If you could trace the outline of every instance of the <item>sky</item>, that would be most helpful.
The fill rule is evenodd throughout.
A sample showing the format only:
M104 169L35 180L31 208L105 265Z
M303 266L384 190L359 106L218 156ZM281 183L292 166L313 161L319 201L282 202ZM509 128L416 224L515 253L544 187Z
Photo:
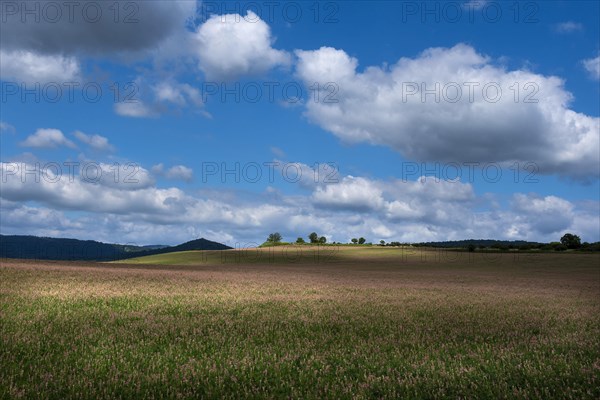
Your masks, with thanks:
M556 241L568 231L588 242L600 241L600 3L593 1L328 1L312 2L83 1L0 1L0 233L88 239L114 243L171 245L202 237L242 248L262 243L271 232L280 232L287 242L315 231L330 241L347 242L352 238L407 242L482 239Z

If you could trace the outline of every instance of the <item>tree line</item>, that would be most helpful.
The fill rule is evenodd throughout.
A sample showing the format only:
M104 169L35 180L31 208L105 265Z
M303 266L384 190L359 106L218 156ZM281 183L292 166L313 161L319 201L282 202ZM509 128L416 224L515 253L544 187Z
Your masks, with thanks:
M491 239L479 240L475 239L455 241L412 243L403 243L396 241L386 242L381 239L378 245L396 247L403 246L426 247L457 248L463 248L469 251L476 251L476 249L517 250L543 250L547 251L551 250L558 251L572 250L593 251L600 251L600 242L591 243L585 242L581 243L581 238L577 235L570 233L566 233L556 242L544 243L524 241L489 240ZM307 237L308 241L301 237L296 238L295 244L327 244L327 237L318 235L316 232L311 232ZM283 238L279 232L275 232L268 235L266 243L271 245L284 244L290 244L282 242ZM373 243L367 243L364 237L352 238L348 244L359 245L370 245ZM331 244L343 244L338 242L334 242Z
M298 237L295 242L295 244L304 244L308 243L313 244L327 244L327 239L325 236L321 236L315 232L311 232L307 237L308 241L307 241L302 237ZM275 245L279 244L283 244L283 237L279 232L275 232L268 235L266 243ZM366 240L363 236L359 238L352 238L350 241L351 244L355 244L361 245L366 244ZM332 242L332 244L340 244L342 243Z

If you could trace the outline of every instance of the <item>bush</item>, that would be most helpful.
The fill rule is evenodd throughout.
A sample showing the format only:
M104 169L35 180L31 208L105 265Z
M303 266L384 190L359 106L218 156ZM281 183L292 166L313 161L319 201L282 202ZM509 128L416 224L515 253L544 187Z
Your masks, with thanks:
M568 249L568 247L559 242L551 242L550 244L550 248L555 251L564 251Z

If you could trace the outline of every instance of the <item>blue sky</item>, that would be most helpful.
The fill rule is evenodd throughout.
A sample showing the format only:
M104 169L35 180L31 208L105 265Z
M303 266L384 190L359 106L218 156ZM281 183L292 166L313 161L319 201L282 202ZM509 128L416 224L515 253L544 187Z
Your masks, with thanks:
M280 231L288 241L315 231L333 241L346 242L353 237L408 242L478 238L555 241L566 232L578 233L584 241L600 241L600 97L599 66L600 8L598 2L497 2L480 0L468 2L160 2L83 2L71 11L54 2L2 3L0 74L2 89L0 151L2 164L0 233L28 234L142 244L174 244L200 237L243 246L262 242L270 232Z

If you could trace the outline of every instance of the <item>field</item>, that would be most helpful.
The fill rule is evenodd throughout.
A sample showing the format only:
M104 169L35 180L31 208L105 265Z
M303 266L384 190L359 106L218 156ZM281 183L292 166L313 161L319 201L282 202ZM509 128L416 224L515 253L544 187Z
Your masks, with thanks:
M305 247L220 252L188 252L129 260L124 264L0 260L0 399L9 398L265 398L528 398L600 399L600 257L596 254L483 254L372 247Z

